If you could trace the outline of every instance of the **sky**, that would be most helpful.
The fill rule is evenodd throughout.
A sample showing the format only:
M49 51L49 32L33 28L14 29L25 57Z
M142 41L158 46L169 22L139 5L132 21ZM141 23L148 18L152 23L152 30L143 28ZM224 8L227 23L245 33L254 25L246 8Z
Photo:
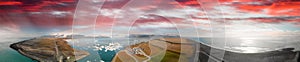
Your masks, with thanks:
M97 35L114 36L122 36L130 34L176 34L185 37L205 37L218 36L218 34L214 35L213 33L218 33L223 36L223 34L230 37L251 36L290 36L299 35L300 25L300 0L0 0L0 35L16 36L33 35L45 35L58 33L71 34Z

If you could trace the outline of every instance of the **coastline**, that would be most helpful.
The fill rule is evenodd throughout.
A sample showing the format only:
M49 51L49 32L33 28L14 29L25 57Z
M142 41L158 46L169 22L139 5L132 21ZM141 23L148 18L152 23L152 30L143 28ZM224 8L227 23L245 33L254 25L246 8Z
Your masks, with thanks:
M132 48L138 46L148 55L152 57L153 58L155 58L153 51L156 49L152 47L154 47L162 49L166 49L164 50L160 50L160 51L165 53L161 54L165 57L160 57L159 61L170 61L172 57L168 57L168 55L173 54L173 59L171 60L189 62L198 61L202 62L213 61L235 62L283 62L287 62L285 61L292 62L298 62L300 53L299 51L293 51L292 52L293 48L285 48L278 50L264 52L250 53L235 52L228 50L221 49L209 46L209 45L204 44L187 39L181 38L164 38L168 40L157 39L144 42L129 46L125 49L122 51L118 52L116 56L112 62L120 62L124 60L124 59L133 60L138 59L136 60L141 61L146 60L146 57L138 54L126 53L126 51L132 51ZM224 52L224 54L223 58L221 58L217 56L214 56L220 54L216 52ZM160 44L164 44L168 46L163 46ZM130 56L123 56L125 55L132 55ZM191 59L185 59L187 58L193 58ZM151 60L153 61L157 61L158 60ZM155 43L156 44L151 44L151 43ZM195 48L198 47L199 49ZM168 59L165 58L170 58Z

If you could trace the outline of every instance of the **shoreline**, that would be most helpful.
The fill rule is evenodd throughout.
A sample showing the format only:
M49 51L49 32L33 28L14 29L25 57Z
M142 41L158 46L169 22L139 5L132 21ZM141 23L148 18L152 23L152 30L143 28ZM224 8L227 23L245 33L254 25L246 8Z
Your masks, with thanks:
M186 54L192 55L194 59L188 59L186 60L194 61L198 61L198 60L202 62L202 61L204 62L210 60L216 61L235 62L245 62L245 60L247 60L246 62L260 62L273 61L278 62L283 61L296 62L300 60L299 54L300 56L300 51L291 51L295 48L285 48L278 50L269 51L265 52L249 53L241 53L235 52L228 50L221 49L209 46L210 45L203 44L189 39L185 39L183 40L184 42L181 41L183 39L181 38L173 39L167 38L167 40L163 40L159 39L160 42L170 43L167 45L169 45L167 50L164 51L167 52L178 52L174 54L180 54L180 56L181 57L176 59L183 59L181 54L188 52L185 50L180 50L181 49L190 49L186 47L188 46L195 45L200 45L198 46L194 46L194 48L197 47L199 47L199 49L192 49L194 53L188 53ZM148 43L154 41L156 40L150 40L150 41L144 42L129 46L126 47L128 48L132 48L132 46L147 45L150 44L149 45L151 47L150 45L154 45L155 47L155 44L151 44ZM217 56L215 55L221 55L218 53L219 54L214 54L215 51L215 53L218 52L223 52L224 58L220 58ZM176 51L176 49L177 47L173 45L180 44L182 46L186 46L184 47L179 47L179 49L180 51ZM117 56L113 59L116 60L113 62L118 62L121 60L118 60L118 55L116 55ZM148 47L140 47L142 48L147 48L143 51L146 51L146 54L149 47ZM119 55L125 55L121 53L119 52L116 54L120 53ZM137 54L133 54L133 56L137 57L140 55L134 56ZM263 58L265 59L261 60L259 59ZM163 47L158 47L161 48L165 48ZM210 52L210 51L214 51L214 52ZM185 56L187 55L183 55L183 57ZM191 40L191 43L187 43L190 42ZM129 54L128 54L126 55L131 55ZM143 60L141 59L140 59L138 60ZM189 41L187 42L184 41ZM182 39L180 40L178 39ZM157 44L159 44L158 42ZM175 47L175 49L173 48ZM125 48L124 50L126 50ZM148 53L147 55L149 55ZM133 58L132 56L131 58ZM164 61L163 59L162 61ZM181 42L178 42L179 41ZM170 47L172 48L169 48ZM151 57L151 54L150 55ZM275 57L277 58L274 58Z

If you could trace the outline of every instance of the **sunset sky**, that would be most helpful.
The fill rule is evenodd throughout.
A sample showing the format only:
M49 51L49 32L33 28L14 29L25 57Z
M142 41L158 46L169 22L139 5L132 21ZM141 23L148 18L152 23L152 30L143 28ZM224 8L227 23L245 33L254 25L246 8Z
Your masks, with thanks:
M225 35L236 36L266 36L270 35L275 36L280 36L299 35L300 25L300 0L0 0L0 35L19 35L23 34L44 35L56 33L67 33L93 35L117 35L115 36L131 34L176 34L189 37L202 37L211 36L212 26L224 28Z

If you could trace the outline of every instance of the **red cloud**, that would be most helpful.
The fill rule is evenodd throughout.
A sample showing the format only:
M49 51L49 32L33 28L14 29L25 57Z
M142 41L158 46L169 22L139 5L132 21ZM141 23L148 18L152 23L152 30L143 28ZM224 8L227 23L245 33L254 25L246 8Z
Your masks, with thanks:
M77 1L78 0L7 0L3 1L0 1L0 24L3 25L7 25L12 27L16 27L19 25L21 26L26 24L43 28L46 27L51 27L70 26L72 25L73 15L73 13L63 17L57 17L48 15L50 14L36 15L31 15L27 13L30 12L43 12L58 11L62 11L73 12L75 8ZM249 13L255 13L266 14L280 17L281 16L300 16L300 1L298 0L244 0L218 0L219 3L233 7L241 11ZM169 23L171 21L166 18L162 16L154 15L148 15L146 16L151 18L141 18L136 21L136 26L141 25L147 23L154 23L165 22ZM247 18L250 20L267 23L274 23L285 22L300 23L300 19L298 18L294 18L290 19L286 18ZM106 0L103 5L102 8L107 9L119 9L131 1L129 0L124 0L112 1ZM169 3L178 5L178 2L180 7L185 6L201 7L202 3L196 0L176 0L173 2L169 2ZM113 18L104 16L99 16L97 20L97 27L104 27L111 26L114 20ZM140 10L144 10L154 9L160 6L158 6L153 5L149 6L145 5L146 6L140 6ZM164 2L159 0L155 0L156 3L162 3L160 2L166 3ZM178 23L178 19L177 21L173 21L173 22ZM202 19L207 21L207 18ZM88 4L94 4L92 3L85 3ZM233 20L231 19L224 19L227 20ZM96 4L98 3L93 3ZM210 6L213 7L215 6Z
M112 25L114 21L114 19L110 17L106 16L98 16L96 23L97 27L100 28L111 26L112 26Z
M176 6L179 2L180 5L177 7L189 6L200 7L200 5L197 0L175 0L175 2L171 2L170 4L175 4Z
M122 7L130 1L131 0L120 0L116 1L105 1L102 7L103 8L108 8L106 9L111 8L117 8L118 9Z
M0 10L1 8L0 12L14 12L17 10L20 10L17 12L23 12L23 11L27 12L28 11L35 12L47 9L47 10L51 9L54 10L52 9L59 10L72 10L74 9L77 2L76 0L6 0L4 1L0 1ZM11 11L11 10L15 10L15 11Z
M263 13L275 16L300 16L300 1L294 0L278 0L270 1L266 1L260 0L262 1L258 1L252 0L254 1L248 0L250 1L243 1L237 2L234 4L232 4L232 6L238 8L238 9L246 12L257 13ZM246 4L248 3L253 3L251 4ZM255 3L257 4L254 4Z
M2 26L6 26L14 28L19 28L17 27L24 28L28 27L35 28L57 28L65 26L65 27L67 26L71 26L73 18L72 17L74 16L70 15L70 14L63 17L57 17L47 14L42 14L34 15L27 13L1 13L0 16L0 25Z
M296 23L300 23L300 18L299 17L297 18L287 18L289 19L285 18L258 18L254 19L256 18L250 19L251 20L260 22L269 23L274 23L287 22Z
M21 5L23 3L21 2L0 2L0 5Z
M217 0L219 1L215 1L215 3L220 3L220 5L225 5L229 6L234 7L239 10L244 11L242 12L255 13L266 14L276 16L300 16L300 1L298 0ZM178 1L181 5L185 6L189 6L202 7L199 5L202 5L206 0L203 0L197 2L197 0L176 0L177 3ZM207 7L208 6L215 7L211 5L209 5L205 6ZM207 1L212 1L214 0L207 0Z

